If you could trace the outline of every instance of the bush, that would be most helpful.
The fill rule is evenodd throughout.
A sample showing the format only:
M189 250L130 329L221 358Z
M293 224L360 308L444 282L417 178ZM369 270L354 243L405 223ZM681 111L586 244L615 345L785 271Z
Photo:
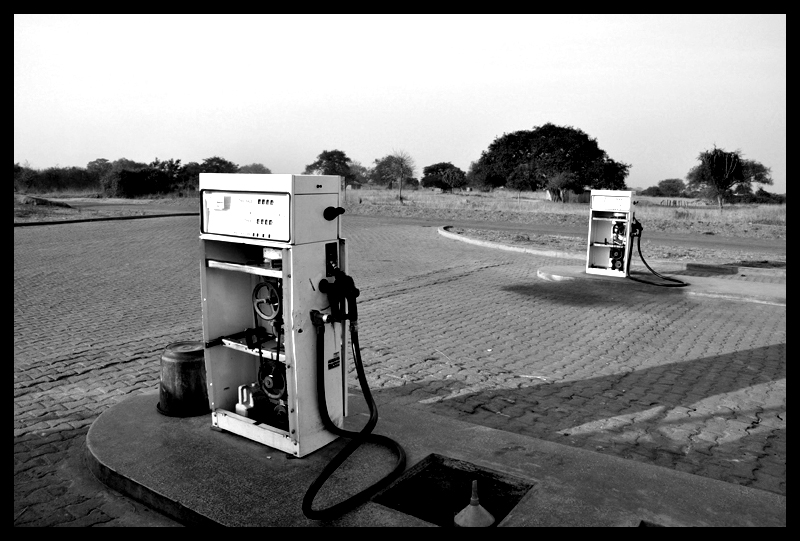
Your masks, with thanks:
M123 169L107 173L101 180L101 189L106 197L115 197L130 198L153 194L160 194L169 193L180 188L174 185L168 174L161 170L150 167L145 167L137 170Z
M658 186L651 186L641 191L639 195L647 196L660 197L664 195L661 190Z
M107 197L121 197L121 191L119 188L119 172L109 172L101 177L100 182L100 188L102 193Z
M96 179L85 169L77 167L62 168L58 167L51 167L44 170L35 170L15 163L14 180L14 190L21 192L43 193L70 190L78 191L97 190L98 186Z
M776 194L772 194L766 191L762 188L760 188L753 194L745 194L737 198L734 198L734 202L740 203L761 204L786 204L786 199L785 195Z
M14 191L22 193L28 192L35 183L38 173L32 169L26 166L21 166L17 163L14 164Z

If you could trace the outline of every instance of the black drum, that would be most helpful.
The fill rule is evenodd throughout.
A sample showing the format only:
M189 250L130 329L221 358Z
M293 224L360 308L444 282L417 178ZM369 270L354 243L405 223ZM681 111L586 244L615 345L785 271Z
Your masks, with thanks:
M159 402L156 409L162 414L175 417L190 417L210 413L204 357L204 346L202 342L186 341L173 343L167 346L161 357L161 372L159 390Z

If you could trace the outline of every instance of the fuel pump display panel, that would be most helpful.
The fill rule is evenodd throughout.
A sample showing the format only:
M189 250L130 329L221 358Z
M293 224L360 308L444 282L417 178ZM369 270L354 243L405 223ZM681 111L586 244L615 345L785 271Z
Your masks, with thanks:
M231 192L211 190L204 190L202 197L201 232L240 237L286 242L290 241L290 220L291 196L287 193L269 193Z
M616 194L614 191L608 191L592 190L591 199L591 209L597 211L606 211L629 212L631 209L631 192L618 191ZM601 192L602 194L594 195Z

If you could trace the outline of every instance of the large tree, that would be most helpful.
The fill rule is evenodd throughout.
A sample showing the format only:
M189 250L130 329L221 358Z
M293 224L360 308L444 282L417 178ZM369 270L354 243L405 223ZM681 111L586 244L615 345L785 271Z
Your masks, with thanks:
M349 163L350 171L352 177L351 184L355 184L362 185L368 183L370 178L371 173L370 169L362 165L360 162L351 160Z
M467 181L465 173L459 168L454 167L444 172L442 179L443 183L448 186L451 191L456 188L460 188L466 185Z
M104 158L99 158L92 161L87 164L87 170L91 176L95 178L98 183L104 174L106 174L112 167L112 163L108 160Z
M724 198L730 194L735 186L744 184L749 186L754 182L761 184L772 184L770 169L755 161L743 159L739 150L729 152L716 147L712 149L701 152L698 157L699 163L688 172L686 179L689 188L702 190L707 196L713 197L717 199L720 211L722 210Z
M614 161L598 146L597 141L579 129L548 124L529 130L522 130L503 135L492 142L487 150L482 152L475 169L480 171L485 184L493 186L505 185L516 169L523 164L529 164L535 172L538 184L547 188L556 199L568 188L580 192L587 188L608 189L626 189L625 181L631 165Z
M339 150L325 150L319 154L316 161L306 166L303 174L330 175L336 175L344 178L345 186L353 181L354 177L350 167L351 161L343 151Z
M236 173L240 167L236 164L218 156L212 156L214 157L207 158L200 164L202 172L207 173Z
M554 171L546 176L545 186L550 195L552 200L557 201L566 202L566 194L567 190L574 190L579 189L579 185L576 181L574 172L561 170L563 171Z
M587 187L593 189L624 190L627 189L625 181L630 171L631 165L616 161L606 156L602 163L600 174Z
M179 176L183 168L180 159L159 160L156 156L154 161L150 163L150 167L155 170L160 172L166 183L165 190L170 191L175 189L179 189L177 185L179 180ZM158 179L158 175L154 175L153 178Z
M375 159L370 170L371 173L370 178L371 183L375 185L384 186L390 189L392 188L396 179L392 167L393 158L389 155L382 158Z
M493 176L488 165L479 159L479 160L471 162L466 175L468 185L473 188L482 191L489 191L493 188L504 185L504 178L497 176ZM496 183L494 181L503 181Z
M414 161L410 154L403 150L395 150L391 155L393 159L392 166L395 176L399 181L399 198L401 205L403 201L402 194L403 181L406 179L412 179L416 171L416 166Z
M449 190L453 187L444 181L444 175L449 171L456 170L464 174L460 169L449 162L441 162L424 167L422 171L423 175L420 181L420 186L427 188L438 188L444 190ZM463 181L466 182L466 176Z
M521 191L534 191L540 187L540 181L536 173L535 167L529 163L522 163L513 170L506 183L506 187L516 190L518 193L518 203L520 199Z
M396 181L399 186L399 199L402 205L402 189L404 181L412 181L416 168L413 158L406 151L400 150L379 159L375 159L374 172L374 177L376 182L382 184L386 184L391 187Z
M771 169L756 161L743 159L743 175L746 180L748 185L756 184L759 189L763 191L763 186L758 185L773 185L773 180L771 176Z
M271 170L262 164L258 163L253 163L248 165L240 166L237 173L242 174L271 174Z
M111 167L106 167L104 172L100 178L100 184L102 192L108 197L124 197L129 195L130 187L138 182L139 178L133 178L126 181L122 178L131 174L129 173L138 173L143 170L149 168L148 164L134 161L126 158L120 158L111 163Z
M687 188L681 179L676 179L664 179L658 183L658 189L661 195L667 197L677 197L683 194Z
M197 190L199 187L199 174L204 171L200 163L194 162L188 162L182 166L178 174L176 185L180 188L188 190Z

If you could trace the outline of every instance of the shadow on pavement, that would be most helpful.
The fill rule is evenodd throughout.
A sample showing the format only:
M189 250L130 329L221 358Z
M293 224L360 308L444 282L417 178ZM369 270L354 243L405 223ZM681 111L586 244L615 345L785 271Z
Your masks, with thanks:
M374 391L376 401L403 401L409 406L471 423L659 465L739 484L751 485L766 461L775 480L771 491L785 495L785 402L771 404L768 394L774 383L786 378L785 343L635 370L620 365L609 369L616 373L572 381L549 381L544 378L523 380L518 375L495 370L487 377L470 375L469 384L458 378L411 384Z
M514 293L540 301L545 299L565 305L573 306L607 308L619 305L624 305L626 309L636 310L648 302L652 302L654 298L661 299L665 297L678 297L683 296L687 288L669 287L659 287L640 283L622 278L609 278L608 280L586 281L568 281L556 282L543 280L516 285L504 286L502 290ZM687 297L686 302L697 303Z

